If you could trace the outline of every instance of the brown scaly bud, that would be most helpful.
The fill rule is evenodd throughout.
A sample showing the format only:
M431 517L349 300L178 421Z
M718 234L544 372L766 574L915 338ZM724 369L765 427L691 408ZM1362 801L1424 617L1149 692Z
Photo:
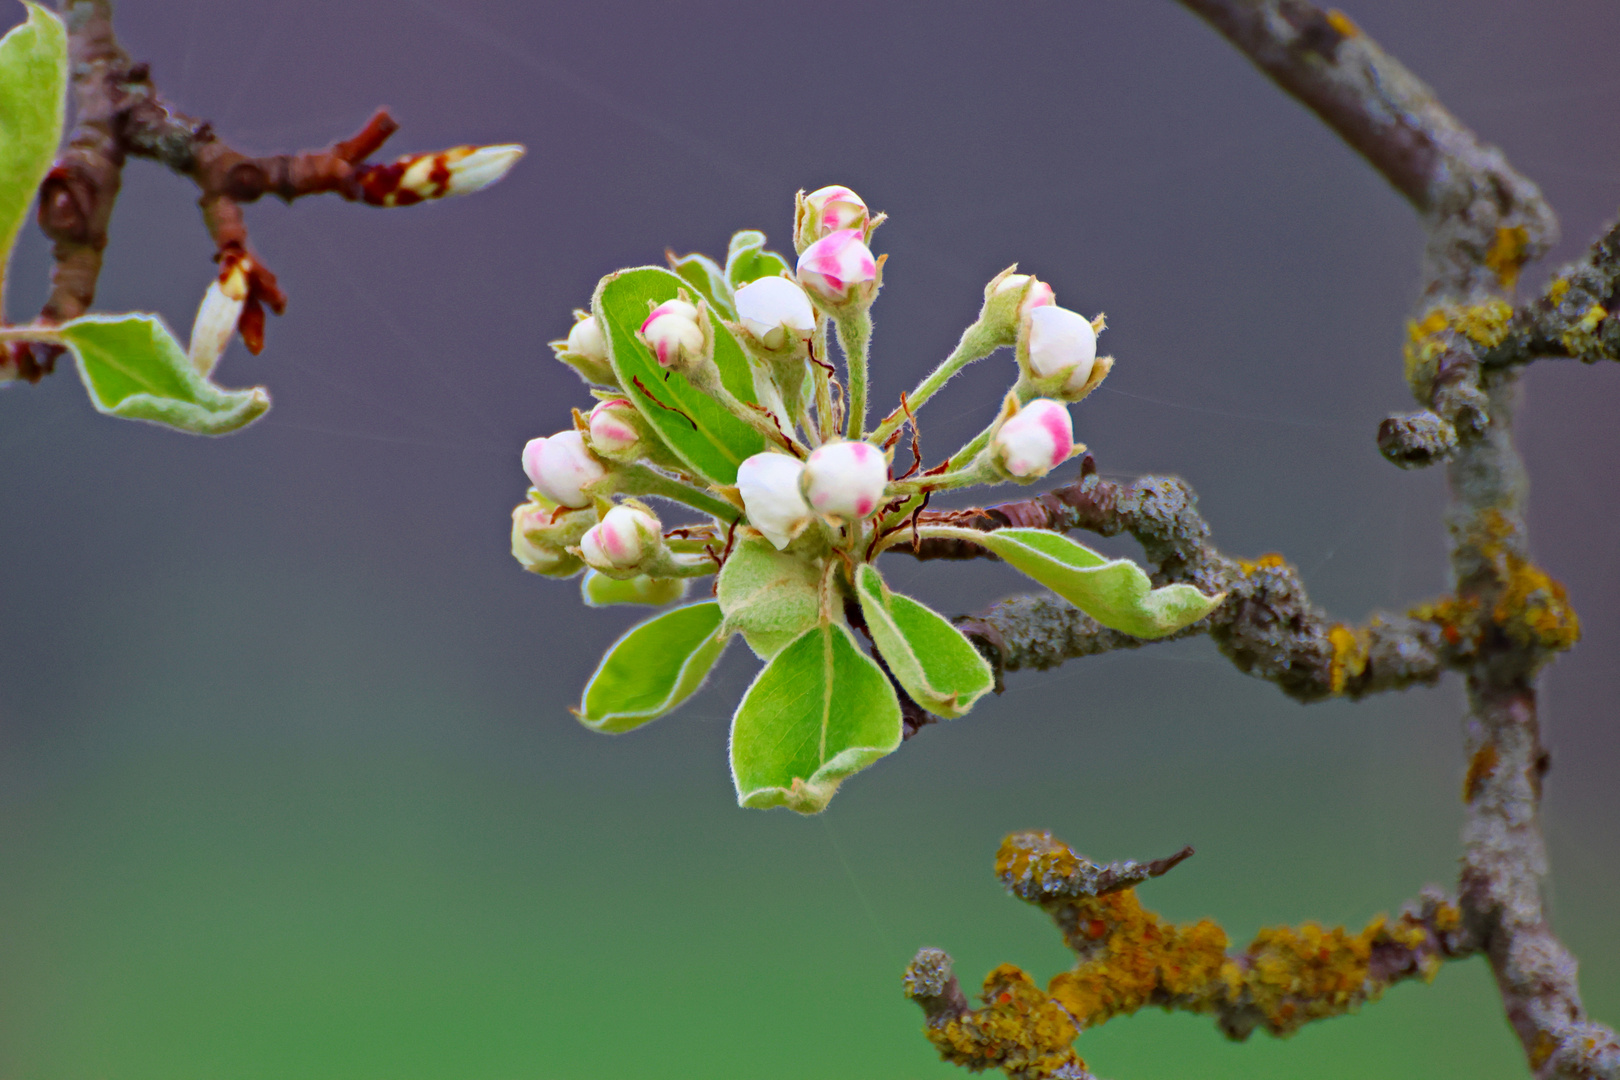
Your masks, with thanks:
M274 274L238 245L232 243L223 248L218 257L221 269L216 282L221 295L219 303L241 303L236 325L245 346L255 355L261 353L264 343L265 305L279 316L285 310L286 298L279 288Z
M435 153L408 155L387 164L366 166L357 170L354 177L362 202L383 207L407 206L426 200L471 193L482 189L502 179L526 150L519 144L504 144L478 147L466 145Z

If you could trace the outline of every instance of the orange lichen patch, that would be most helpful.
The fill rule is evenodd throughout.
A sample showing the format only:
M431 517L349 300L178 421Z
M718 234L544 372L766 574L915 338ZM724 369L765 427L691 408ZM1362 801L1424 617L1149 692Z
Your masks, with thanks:
M1418 605L1409 610L1408 614L1414 619L1438 625L1447 643L1455 647L1474 640L1478 632L1478 601L1471 597L1461 598L1449 596L1438 600Z
M1477 795L1482 784L1494 774L1500 760L1499 752L1494 744L1487 743L1472 755L1465 777L1463 791L1465 802L1471 802Z
M1531 562L1506 554L1503 587L1492 610L1492 621L1518 644L1551 652L1567 650L1579 640L1580 625L1563 586Z
M1338 9L1330 9L1326 14L1327 22L1340 34L1346 38L1358 37L1361 33L1359 28L1351 19Z
M1014 842L1020 838L1020 833L1006 838L998 850L995 865L996 877L1005 883L1029 880L1058 880L1077 874L1082 864L1082 858L1065 844L1031 844Z
M1053 914L1065 928L1069 945L1084 954L1097 953L1097 957L1052 978L1047 991L1072 1014L1082 1028L1096 1026L1117 1015L1133 1013L1148 1004L1163 1003L1170 998L1200 1000L1211 995L1224 996L1229 979L1240 978L1235 964L1225 954L1229 938L1218 925L1208 920L1177 928L1142 907L1131 889L1092 898L1084 898L1054 907ZM1099 949L1096 943L1106 934L1106 944ZM1095 923L1103 923L1103 933L1097 933Z
M1515 287L1521 269L1527 259L1529 234L1525 226L1498 227L1491 245L1485 256L1485 265L1495 273L1501 286L1507 291Z
M1366 631L1357 631L1342 623L1336 623L1329 629L1328 637L1334 651L1330 663L1330 692L1336 695L1343 694L1350 680L1359 677L1365 672L1369 659L1370 641Z
M1529 1053L1529 1063L1533 1071L1539 1071L1557 1050L1559 1041L1546 1031L1539 1031L1537 1035L1534 1044Z
M1254 560L1249 560L1240 558L1236 560L1242 572L1246 575L1254 574L1257 570L1284 567L1288 564L1286 560L1280 553L1266 553Z
M1608 317L1609 312L1600 305L1593 303L1571 327L1560 335L1560 340L1571 357L1584 357L1598 351L1599 345L1597 331L1602 322Z
M983 986L984 1007L926 1030L929 1038L944 1059L976 1071L998 1066L1014 1077L1050 1077L1063 1068L1084 1069L1084 1063L1071 1046L1079 1031L1072 1017L1016 966L1005 963L990 973Z

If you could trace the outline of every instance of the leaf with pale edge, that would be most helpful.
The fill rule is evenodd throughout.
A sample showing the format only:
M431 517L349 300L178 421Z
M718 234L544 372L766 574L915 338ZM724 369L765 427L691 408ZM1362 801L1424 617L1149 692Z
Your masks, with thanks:
M930 712L948 719L965 715L979 699L994 687L994 673L985 659L963 635L941 615L912 598L890 591L873 565L864 563L858 570L856 592L867 629L892 674L913 700Z
M740 805L758 808L784 806L803 814L817 813L827 805L843 779L898 748L903 734L899 702L892 685L877 664L860 649L846 626L825 622L804 633L775 656L749 687L732 721L731 762Z
M666 611L633 627L610 647L584 690L580 708L574 711L584 725L596 731L615 733L630 730L672 711L699 689L724 649L726 639L720 632L721 616L718 603L707 601Z
M715 593L726 616L726 633L741 633L755 654L767 661L820 619L820 583L824 566L791 554L779 552L765 539L753 538L738 542L719 574Z
M683 598L687 592L688 578L655 578L644 575L626 579L611 578L594 570L587 570L581 581L581 594L584 604L589 607L601 607L626 604L662 606Z
M601 279L593 300L593 310L605 329L611 362L623 390L662 439L688 467L714 484L734 484L739 463L766 448L766 437L678 373L666 372L636 335L652 306L675 298L685 282L674 273L656 266L623 270ZM718 320L712 320L716 361L722 384L737 398L750 403L757 401L749 363L738 344Z
M271 401L263 387L227 391L199 373L164 322L155 315L135 313L120 315L87 315L61 324L56 330L77 360L80 376L96 409L105 414L162 424L195 434L218 435L236 431L267 411Z
M709 302L716 313L729 320L735 321L736 317L732 286L727 280L723 269L713 259L698 253L671 258L671 269Z
M756 230L744 230L734 234L730 241L724 277L733 291L752 281L768 277L776 277L785 272L791 272L791 268L785 259L777 253L764 250L765 234Z
M0 280L18 232L40 184L51 167L59 145L64 121L68 61L67 34L58 16L29 1L27 21L11 29L0 41Z
M1104 626L1139 638L1159 638L1177 632L1209 614L1223 601L1224 593L1212 597L1185 583L1153 588L1144 570L1128 559L1110 559L1056 532L1025 528L1008 528L986 532L951 530L997 554L1010 565L1057 593Z

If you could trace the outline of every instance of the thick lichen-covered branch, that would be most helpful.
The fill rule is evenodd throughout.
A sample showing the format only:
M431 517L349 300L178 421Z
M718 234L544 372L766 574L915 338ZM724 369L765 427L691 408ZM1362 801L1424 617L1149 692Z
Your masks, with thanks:
M976 1069L998 1067L1020 1080L1084 1075L1061 1070L1084 1068L1070 1044L1081 1032L1149 1006L1213 1016L1221 1032L1240 1041L1259 1029L1286 1037L1309 1022L1344 1014L1375 1000L1391 985L1410 978L1432 979L1445 960L1470 955L1477 947L1455 903L1432 891L1391 919L1379 916L1358 933L1311 923L1262 929L1245 949L1231 951L1226 933L1209 919L1178 926L1141 907L1134 886L1171 868L1191 851L1150 863L1093 864L1044 832L1008 836L997 856L997 874L1011 893L1048 911L1079 961L1073 969L1054 976L1044 992L1018 967L1002 964L985 980L983 1008L971 1009L957 986L947 955L936 949L921 950L906 973L906 992L924 1008L927 1035L945 1059Z

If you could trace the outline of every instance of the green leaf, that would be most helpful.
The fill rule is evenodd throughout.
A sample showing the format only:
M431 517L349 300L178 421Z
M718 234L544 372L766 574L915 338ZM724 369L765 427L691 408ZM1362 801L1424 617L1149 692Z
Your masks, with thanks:
M10 30L0 41L0 282L18 232L40 184L51 167L62 136L68 64L66 32L59 18L39 5L25 0L28 20Z
M734 234L730 242L725 273L725 279L733 290L749 282L763 278L779 276L782 272L791 272L791 267L780 254L762 249L766 239L765 234L756 230L744 230Z
M612 578L588 569L581 582L582 599L587 607L600 607L624 604L661 606L681 599L687 591L688 579L674 578L653 578L643 574L626 580Z
M732 321L736 320L732 286L727 282L725 273L715 261L704 255L697 253L677 257L670 254L671 269L705 298L714 310L724 318Z
M891 592L874 566L865 563L858 569L856 591L869 633L893 675L914 701L930 712L952 719L966 714L980 698L994 687L994 673L979 651L945 618L912 598Z
M96 409L105 414L162 424L197 434L218 435L237 430L263 414L271 404L265 389L225 390L200 374L163 321L155 315L135 313L120 315L87 315L62 324L56 330L75 356L80 376Z
M716 596L726 617L726 633L741 633L759 658L769 660L785 646L820 621L820 586L824 563L777 551L765 539L755 538L738 542L719 573Z
M1210 597L1188 584L1175 584L1154 589L1146 573L1130 559L1109 559L1057 532L1025 528L1009 528L974 534L972 540L1000 556L1004 561L1057 593L1104 626L1137 637L1153 639L1169 635L1203 618L1223 601L1225 593Z
M699 689L724 649L726 638L720 632L721 617L718 603L707 601L666 611L632 628L611 646L585 688L580 708L574 711L584 725L594 730L613 733L628 731L672 711Z
M825 622L805 632L775 656L749 687L732 721L731 762L740 805L758 808L784 806L803 814L817 813L825 807L843 779L899 747L903 732L898 699L889 680L875 662L862 652L845 625Z
M685 281L670 271L652 266L620 271L601 279L592 306L606 333L611 361L621 387L671 450L693 471L715 484L734 484L739 462L767 448L766 436L689 382L683 374L666 372L636 335L651 306L675 298ZM715 361L723 384L735 397L750 403L757 402L749 361L728 331L714 320Z

